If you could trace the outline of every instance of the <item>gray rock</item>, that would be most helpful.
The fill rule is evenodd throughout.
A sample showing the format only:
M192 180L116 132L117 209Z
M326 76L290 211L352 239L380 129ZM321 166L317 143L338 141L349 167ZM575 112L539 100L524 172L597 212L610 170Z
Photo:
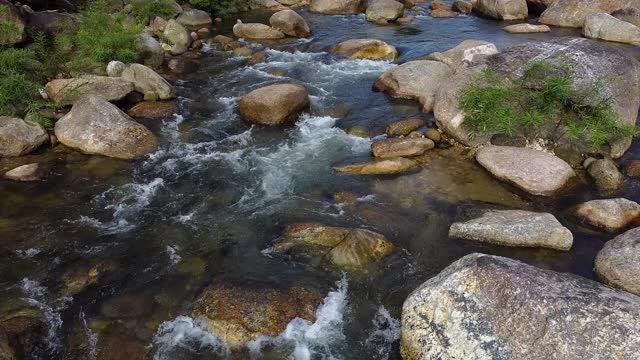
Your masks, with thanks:
M239 19L238 22L234 25L233 30L234 35L239 38L254 39L281 39L285 37L285 34L281 31L273 28L267 25L258 23L242 23Z
M374 86L377 90L384 91L393 97L417 100L422 104L424 113L433 111L434 98L441 84L445 83L452 76L452 71L446 64L436 61L418 60L408 62L391 69L386 72L375 82Z
M471 14L473 10L473 5L471 2L462 0L457 0L453 2L452 6L452 10L462 13L467 14Z
M97 96L90 95L83 97L75 103L70 112L55 124L55 134L60 142L67 146L88 154L96 154L123 159L138 159L153 151L157 148L158 142L154 134L144 126L136 122L114 105Z
M132 82L126 80L118 77L96 76L84 76L79 78L53 80L45 85L46 92L49 98L60 105L69 105L73 104L81 97L85 95L93 95L98 96L108 101L116 101L121 100L134 90L134 86Z
M640 28L632 24L614 17L608 14L600 12L589 16L584 20L583 33L585 37L636 45L640 45Z
M123 62L119 61L110 61L107 65L106 71L108 76L113 77L119 77L123 74L121 73L126 69L126 65Z
M609 193L614 192L621 188L624 182L624 176L618 169L615 163L609 159L599 159L591 163L587 169L587 172L594 181L596 186L601 193Z
M372 152L375 158L382 158L411 157L421 155L435 146L434 142L432 140L425 138L397 138L378 140L372 143Z
M638 8L640 5L640 0L554 0L540 16L539 22L550 25L566 27L574 27L579 28L583 27L586 18L593 14L600 12L610 13L616 10L626 8Z
M439 61L448 65L455 71L466 66L476 64L478 60L487 56L497 54L498 50L494 44L480 40L465 40L455 47L444 52L436 52L428 55L420 59Z
M37 181L42 179L45 174L43 167L38 163L33 163L31 164L23 165L6 172L4 175L4 177L10 180L25 182Z
M58 34L70 25L74 23L75 21L74 17L70 14L56 11L42 11L30 13L28 16L27 30L32 37L36 32L40 32L52 37Z
M614 289L578 276L540 269L512 259L481 254L471 254L457 261L413 291L403 305L401 349L404 360L461 359L510 359L517 360L540 359L607 359L612 358L637 359L640 340L640 297Z
M311 35L311 32L307 23L298 13L292 10L283 10L272 15L269 20L272 27L283 32L285 34L289 36L301 38L307 37Z
M582 220L591 225L609 232L617 232L622 230L634 222L640 215L640 205L633 201L622 198L609 199L595 200L588 201L577 206L575 210L575 215Z
M377 161L368 162L356 164L337 166L333 168L337 171L350 174L361 175L392 175L399 174L411 171L417 168L419 164L412 160L404 158L394 158L392 159L388 159Z
M0 117L0 156L22 156L30 153L49 141L49 136L43 127L39 124L22 120L23 119L8 117Z
M367 21L379 24L387 24L388 22L392 22L403 16L404 12L404 5L398 1L392 0L373 0L368 7L366 11L365 17Z
M509 33L546 33L552 30L546 25L537 25L525 23L520 24L515 24L504 27L503 30Z
M396 60L399 54L396 48L383 41L375 39L350 39L342 42L332 47L331 51L335 54L344 56L350 59L361 59L363 58L375 60L383 60L392 61Z
M162 77L153 70L146 66L139 64L131 64L122 73L122 79L129 81L134 84L136 90L144 95L144 100L166 100L174 98L176 93L174 87L171 85Z
M604 282L613 287L616 287L635 294L640 295L640 263L640 228L634 228L622 234L607 242L603 248L597 255L595 261L595 270L597 274Z
M171 46L169 51L174 55L178 55L186 52L192 41L188 31L179 23L175 19L170 19L165 26L163 33L163 38L167 40L170 46Z
M569 250L573 242L572 233L566 228L551 214L517 210L495 210L484 212L481 217L464 222L457 222L451 225L449 232L449 237L515 247L538 247L562 250Z
M202 10L196 9L189 9L184 11L177 17L176 21L184 26L195 27L200 26L198 27L206 26L212 24L212 20L208 13Z
M164 57L165 53L161 45L157 40L147 33L143 32L144 33L139 34L138 39L136 43L136 48L140 53L143 59L144 64L148 66L153 68L157 68L161 66L164 61Z
M526 0L476 0L473 5L473 11L488 17L501 20L513 20L526 19L528 16L528 9Z
M569 180L575 176L575 172L567 163L555 156L541 151L525 148L498 146L485 146L476 152L476 161L495 177L512 184L521 189L534 195L551 196L565 186Z
M331 15L344 15L362 13L367 9L368 1L366 0L311 0L309 8L309 12Z

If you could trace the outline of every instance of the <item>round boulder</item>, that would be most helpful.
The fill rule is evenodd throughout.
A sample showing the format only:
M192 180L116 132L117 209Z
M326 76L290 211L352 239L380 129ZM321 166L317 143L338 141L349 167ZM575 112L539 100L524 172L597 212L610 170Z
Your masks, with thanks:
M620 231L636 221L640 213L640 205L633 201L622 198L610 199L594 200L588 201L577 206L575 210L575 215L582 220L591 225L609 232L615 232Z
M637 295L640 295L640 263L640 228L634 228L622 234L607 242L601 251L597 254L595 262L595 270L598 276L606 283L611 286L623 289Z
M310 36L311 32L307 23L298 13L292 10L284 10L271 15L269 22L273 28L281 31L288 36L303 38Z
M606 158L597 160L590 163L587 169L588 173L595 183L596 186L601 193L611 193L616 191L622 187L624 182L624 176L618 169L616 165L612 160Z
M366 10L366 19L367 21L379 24L387 24L388 22L392 22L403 16L404 12L404 5L398 1L392 0L373 0Z
M55 124L55 135L62 144L88 154L96 154L123 159L138 159L155 150L158 146L158 142L154 134L144 126L136 122L114 105L97 96L89 95L82 98L75 103L70 112Z
M246 120L252 123L264 125L286 125L294 123L300 114L309 109L310 105L309 95L306 89L302 86L295 84L276 84L260 88L252 91L240 99L238 108L241 116Z
M332 47L331 51L337 55L344 56L350 59L362 59L381 60L394 61L399 55L395 47L389 45L383 41L375 39L350 39L342 42Z
M130 64L122 73L121 78L134 84L135 90L143 94L145 100L167 100L175 97L175 90L173 86L169 84L166 80L153 70L144 65L138 64Z
M32 152L44 144L49 141L49 136L43 127L36 123L23 120L18 118L6 117L0 117L0 156L20 156L28 154Z

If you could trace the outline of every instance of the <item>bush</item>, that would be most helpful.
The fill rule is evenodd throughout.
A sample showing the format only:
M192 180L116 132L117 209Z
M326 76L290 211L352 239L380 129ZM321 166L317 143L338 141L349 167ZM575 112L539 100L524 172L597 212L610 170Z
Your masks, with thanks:
M174 8L169 0L130 0L131 12L137 22L145 26L153 16L158 16L165 18L172 18L177 14L177 10Z
M556 141L566 135L573 140L585 140L593 146L601 146L614 137L631 136L636 134L635 126L623 123L619 119L610 99L602 96L602 83L595 83L577 90L568 74L568 70L555 67L546 62L539 61L530 64L525 70L519 83L510 81L490 70L485 71L477 77L472 85L459 93L459 102L465 113L465 121L474 136L480 133L497 133L511 135L519 132L532 139L539 136L541 132L550 133L553 138L548 140ZM585 105L587 99L599 99L595 105Z
M238 12L242 11L247 10L249 4L249 0L189 0L189 3L193 6L211 12L214 16L219 17L227 17Z

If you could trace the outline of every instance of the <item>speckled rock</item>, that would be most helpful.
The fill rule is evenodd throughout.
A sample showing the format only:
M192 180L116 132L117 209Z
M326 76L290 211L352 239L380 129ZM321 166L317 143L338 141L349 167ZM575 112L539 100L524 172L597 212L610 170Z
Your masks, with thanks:
M572 233L566 228L551 214L517 210L494 210L484 212L480 217L467 221L453 223L449 230L449 237L477 241L512 247L540 247L561 250L569 250L573 242Z
M411 157L421 155L428 150L433 149L435 145L432 140L426 138L418 137L412 138L409 137L405 138L395 138L378 140L372 143L371 147L373 155L378 158Z
M590 225L604 230L610 232L616 232L622 230L634 222L640 215L640 205L633 201L622 198L609 199L595 200L588 201L577 206L575 210L575 215L582 220Z
M36 123L23 120L18 118L6 117L0 116L0 156L20 156L28 154L34 151L45 143L49 141L49 136L43 127Z
M624 176L618 169L615 163L611 160L606 158L594 161L590 163L587 169L588 173L595 183L596 186L601 193L611 193L616 191L621 188L624 182Z
M485 146L476 153L476 161L495 177L503 181L510 183L519 188L534 195L551 196L566 185L569 180L575 176L573 169L565 162L556 156L540 151L527 148L500 146Z
M419 60L404 63L389 70L379 77L374 86L377 90L386 92L393 97L417 100L422 104L424 112L431 112L433 109L434 99L439 87L451 77L452 71L446 64L437 61Z
M419 164L412 160L404 158L394 158L382 160L348 165L337 166L333 167L336 171L345 173L361 175L390 175L399 174L411 171L417 168Z
M55 124L55 134L60 142L67 146L88 154L96 154L123 159L138 159L153 151L157 148L158 142L154 134L144 126L136 122L114 105L97 96L89 95L82 98L75 103L70 112Z
M284 252L294 254L303 254L311 256L320 256L326 259L333 265L340 269L349 270L361 270L369 265L380 261L392 251L394 247L383 235L369 230L328 226L312 223L301 223L288 226L282 238L274 242L274 249L279 252Z
M607 242L601 251L597 254L595 262L595 270L598 276L606 283L611 286L616 287L635 294L640 295L640 263L640 228L634 228L622 234Z
M108 101L117 101L123 99L134 90L134 83L119 77L97 76L84 76L79 78L65 79L56 79L51 81L46 84L45 89L49 98L60 105L70 105L74 103L81 97L87 95L93 95L98 96Z
M501 359L523 360L534 359L602 359L609 358L632 359L637 357L640 344L640 297L614 289L578 276L540 269L512 259L481 254L471 254L457 261L413 291L403 305L401 351L404 360Z
M492 43L480 40L464 40L455 47L443 52L435 52L425 56L421 59L439 61L449 65L452 69L457 70L468 65L473 65L481 58L498 53L497 47Z
M335 54L344 56L350 59L365 59L394 61L399 55L397 49L381 40L373 39L353 39L351 40L344 41L332 47L331 51Z

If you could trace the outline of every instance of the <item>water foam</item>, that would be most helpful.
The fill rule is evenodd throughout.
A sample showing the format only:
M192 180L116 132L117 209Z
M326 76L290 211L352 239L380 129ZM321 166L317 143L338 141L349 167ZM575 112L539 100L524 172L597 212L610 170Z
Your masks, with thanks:
M57 299L51 304L46 301L47 289L38 282L24 277L19 284L20 288L25 296L24 300L31 305L41 310L45 321L47 325L47 333L45 340L47 347L50 352L57 352L62 348L62 344L58 336L58 332L61 328L63 323L60 312L64 310L73 299L69 297L64 297Z
M372 321L373 329L366 341L365 346L376 360L388 360L391 353L393 344L400 339L401 333L401 324L399 320L392 317L387 309L382 304L379 308Z
M171 360L180 357L175 354L187 353L194 354L203 352L216 355L227 358L230 354L229 348L217 337L207 331L198 321L186 316L178 316L176 319L162 323L158 329L153 339L152 344L156 347L156 351L154 355L154 360Z
M260 358L265 348L275 347L280 351L288 352L288 358L296 360L308 360L317 358L330 360L342 358L339 352L342 344L346 338L343 332L344 318L348 303L347 296L348 284L345 277L336 283L337 289L329 293L320 307L316 310L316 321L312 322L299 318L293 319L287 326L283 333L276 337L261 337L246 344L253 358Z

